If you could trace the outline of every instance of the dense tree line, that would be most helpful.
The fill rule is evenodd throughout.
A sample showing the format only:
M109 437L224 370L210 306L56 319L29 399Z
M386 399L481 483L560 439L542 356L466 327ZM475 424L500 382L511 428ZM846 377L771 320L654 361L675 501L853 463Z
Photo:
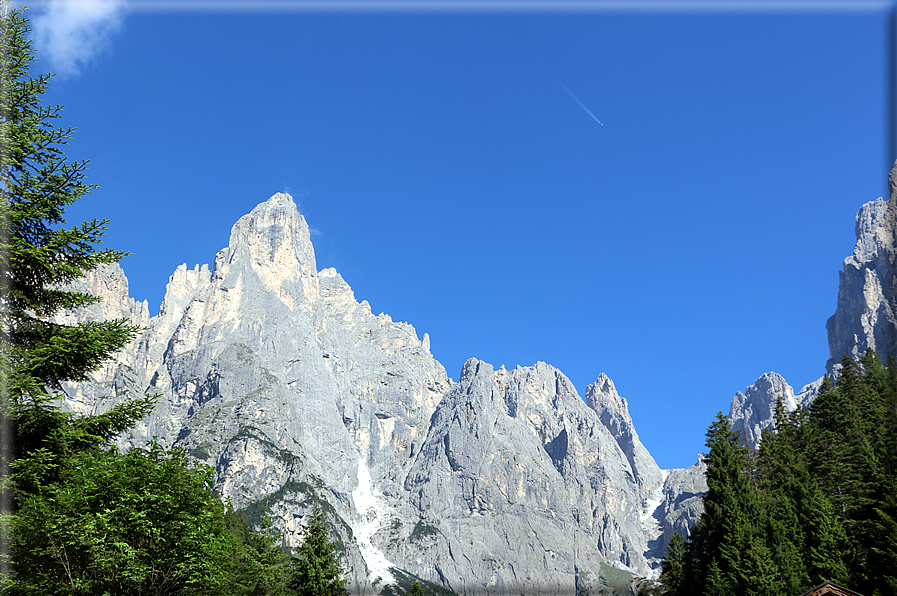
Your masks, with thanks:
M153 409L154 398L147 396L121 403L105 414L84 417L61 410L62 382L83 381L141 331L124 320L63 325L51 321L56 313L97 303L100 298L64 288L99 265L118 262L127 252L97 248L109 222L96 219L65 228L64 209L96 187L85 182L86 161L68 162L63 150L75 129L54 125L63 108L40 103L52 75L31 76L30 69L35 59L24 9L10 10L6 1L0 1L0 435L0 593L14 595L176 595L331 596L345 594L343 572L328 536L326 520L320 506L315 502L302 546L294 557L267 521L259 533L251 531L242 515L226 506L211 490L212 467L194 462L181 450L164 448L156 442L121 453L111 443Z
M892 359L885 366L872 349L857 363L845 355L836 385L826 377L819 393L809 408L786 412L780 398L777 404L774 432L765 432L757 454L750 454L721 412L707 432L707 493L704 499L705 510L687 540L677 535L671 542L660 579L671 596L716 595L750 596L799 595L827 579L869 596L897 595L897 366Z

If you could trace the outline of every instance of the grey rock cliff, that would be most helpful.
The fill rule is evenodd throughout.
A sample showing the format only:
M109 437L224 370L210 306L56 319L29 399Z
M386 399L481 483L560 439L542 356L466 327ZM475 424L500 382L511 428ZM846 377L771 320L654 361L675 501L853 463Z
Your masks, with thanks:
M648 490L660 486L663 481L661 473L653 458L641 443L629 413L627 401L619 395L611 379L602 372L596 382L586 388L585 402L597 414L602 423L610 432L625 455L638 484Z
M869 348L875 349L883 360L891 353L897 358L897 277L895 273L895 260L897 253L895 246L895 227L897 223L897 162L889 175L891 200L879 199L863 205L856 217L856 232L857 242L852 255L846 258L841 272L836 313L826 323L831 358L826 367L830 374L835 364L839 363L845 353L856 360Z
M439 578L458 592L468 582L504 593L573 593L589 575L598 576L602 561L646 574L651 571L644 558L648 539L639 519L644 495L660 488L660 473L654 463L655 482L641 488L624 452L593 410L588 408L565 375L545 363L509 371L472 359L464 365L459 383L450 389L432 416L429 433L404 484L421 516L420 523L436 529L426 546Z
M677 533L684 537L688 537L691 529L698 520L703 510L703 497L708 489L705 477L706 467L702 455L694 465L687 468L665 471L665 477L661 499L652 515L661 528L661 533L650 545L655 556L661 559L673 535Z
M123 272L116 267L96 271L83 281L106 298L99 310L65 313L69 321L122 315L149 328L89 383L67 386L66 407L87 413L105 410L117 401L147 393L160 395L155 411L119 442L123 449L155 437L215 466L215 489L247 512L268 507L291 544L298 544L313 496L325 501L334 537L346 543L351 585L359 592L371 593L393 582L396 568L465 593L518 590L528 593L598 592L603 564L655 576L668 531L694 519L692 495L699 485L681 480L679 470L664 475L639 440L625 403L605 374L586 390L588 405L561 372L544 363L510 371L470 359L456 384L430 353L430 337L383 314L375 316L334 269L317 270L307 224L288 195L276 194L233 225L229 246L216 255L213 268L179 266L170 278L159 314L150 320L145 306L129 300Z
M743 443L752 450L756 450L759 445L763 430L768 429L773 430L775 419L775 408L778 398L782 399L783 405L788 412L795 410L799 404L792 387L791 387L779 373L771 372L763 375L752 385L747 388L744 393L738 391L733 398L730 407L730 418L733 430L742 432Z
M92 294L101 298L101 302L81 309L58 313L53 319L55 323L70 325L89 320L102 321L126 319L136 326L145 327L151 324L147 301L137 302L129 296L127 278L118 263L110 265L101 265L88 276L69 285L68 289ZM132 368L127 363L139 340L134 340L125 349L92 375L94 383L63 384L68 397L63 404L65 410L90 415L108 410L118 401L134 395L139 388Z

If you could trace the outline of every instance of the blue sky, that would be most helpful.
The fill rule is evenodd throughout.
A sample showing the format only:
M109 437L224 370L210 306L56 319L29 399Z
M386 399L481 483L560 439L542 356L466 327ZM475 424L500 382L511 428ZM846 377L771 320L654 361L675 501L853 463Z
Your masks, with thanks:
M545 361L565 372L581 392L604 371L627 400L640 437L663 468L689 466L704 449L704 432L717 412L766 371L780 372L797 389L822 375L828 355L825 320L834 313L841 263L854 247L854 215L861 205L886 193L886 24L889 2L710 2L693 9L680 2L567 4L564 11L540 3L411 5L280 3L177 3L91 0L70 8L56 0L29 11L36 27L38 70L58 72L46 100L66 105L63 122L78 128L68 156L92 160L88 179L102 187L68 211L72 222L95 216L112 220L106 244L135 253L123 262L133 295L157 313L168 277L179 264L211 263L237 219L276 192L290 192L313 229L319 268L335 266L362 300L431 336L431 350L454 379L469 356L509 367ZM602 122L601 126L565 91L565 86Z

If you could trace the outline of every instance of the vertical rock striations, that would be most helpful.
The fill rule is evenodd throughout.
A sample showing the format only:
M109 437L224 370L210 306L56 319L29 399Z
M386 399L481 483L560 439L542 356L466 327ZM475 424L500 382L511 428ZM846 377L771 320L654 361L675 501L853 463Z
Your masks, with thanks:
M468 583L499 593L573 593L591 577L599 577L601 561L645 575L652 571L644 556L649 538L641 526L639 514L646 496L660 487L661 473L652 459L654 482L641 487L624 451L596 413L587 406L563 373L544 363L508 371L471 358L464 366L459 382L449 390L432 416L429 432L404 483L420 518L416 526L432 529L414 548L424 551L435 564L430 580L440 580L460 593ZM407 541L400 541L399 551L413 548L414 531Z
M596 382L586 388L585 400L587 405L598 414L600 421L609 431L626 457L639 486L648 492L660 488L663 482L662 474L653 458L640 441L629 413L627 401L619 395L611 379L602 372Z
M69 289L92 294L101 298L102 302L80 309L62 312L53 317L53 321L60 324L71 325L87 321L106 321L118 319L128 319L132 325L146 327L151 323L147 301L137 302L129 296L128 281L118 263L110 265L100 265L89 275L70 284ZM62 404L64 409L82 414L92 415L106 411L117 402L132 396L143 387L139 381L130 360L140 340L135 340L91 376L95 381L91 383L62 383L68 397Z
M650 544L649 556L662 560L670 540L677 533L684 537L689 536L691 529L698 520L703 510L703 497L708 489L705 477L706 469L703 456L699 456L698 461L693 465L687 468L664 471L665 477L659 501L652 513L652 517L660 528L660 533Z

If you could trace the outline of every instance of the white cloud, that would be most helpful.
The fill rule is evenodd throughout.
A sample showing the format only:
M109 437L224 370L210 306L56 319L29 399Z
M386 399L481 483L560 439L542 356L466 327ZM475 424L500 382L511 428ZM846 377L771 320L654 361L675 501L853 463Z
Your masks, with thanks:
M127 4L126 0L50 0L40 4L41 12L32 19L37 53L47 57L52 70L63 76L77 76L86 65L105 47L111 37L120 27L123 13Z

